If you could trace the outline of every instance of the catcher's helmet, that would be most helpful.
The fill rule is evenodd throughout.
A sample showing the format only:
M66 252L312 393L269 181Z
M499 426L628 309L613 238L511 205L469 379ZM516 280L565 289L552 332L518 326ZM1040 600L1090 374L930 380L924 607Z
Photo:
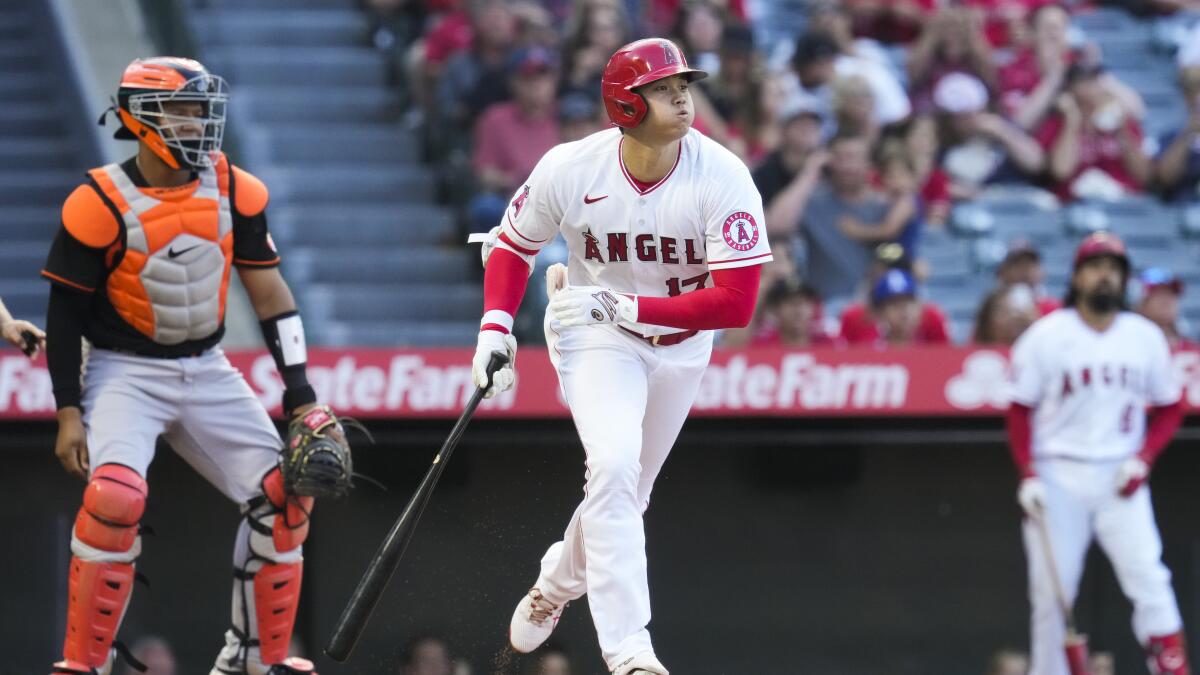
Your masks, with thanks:
M611 57L604 70L602 78L602 97L609 119L616 125L623 128L632 128L639 125L649 109L646 101L635 89L660 79L684 73L691 82L708 76L706 72L689 67L683 54L675 44L659 37L635 41L622 47Z
M1073 269L1077 269L1084 262L1090 259L1102 256L1110 256L1116 258L1122 265L1127 277L1130 269L1130 262L1125 245L1121 239L1115 235L1108 232L1100 231L1088 235L1080 244L1074 256Z
M154 57L132 61L124 71L113 106L108 110L116 113L122 125L115 134L115 138L142 141L160 158L172 168L205 168L213 164L222 144L229 90L224 79L208 72L204 66L195 60L175 57ZM199 117L167 113L163 105L171 102L199 103L203 110ZM197 133L179 133L189 128L200 128Z

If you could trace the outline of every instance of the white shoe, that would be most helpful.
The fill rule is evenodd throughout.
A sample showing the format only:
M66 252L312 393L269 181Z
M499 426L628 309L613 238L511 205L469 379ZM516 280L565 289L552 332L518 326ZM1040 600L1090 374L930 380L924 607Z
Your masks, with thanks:
M521 653L531 653L548 639L556 626L566 605L556 605L545 598L537 587L530 590L519 602L511 621L509 638L510 644L515 651Z
M612 675L636 675L640 674L651 675L669 675L668 670L658 660L652 652L642 652L622 662L612 671Z

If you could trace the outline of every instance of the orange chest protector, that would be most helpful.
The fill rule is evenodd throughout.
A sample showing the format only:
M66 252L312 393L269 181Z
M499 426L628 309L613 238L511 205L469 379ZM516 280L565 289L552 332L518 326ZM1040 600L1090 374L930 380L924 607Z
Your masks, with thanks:
M229 189L229 166L223 154L213 167L201 169L198 180L176 188L138 188L117 163L91 170L90 175L122 217L125 234L124 256L107 279L107 297L120 316L138 331L159 344L172 345L205 338L217 331L223 321L233 252L233 228Z

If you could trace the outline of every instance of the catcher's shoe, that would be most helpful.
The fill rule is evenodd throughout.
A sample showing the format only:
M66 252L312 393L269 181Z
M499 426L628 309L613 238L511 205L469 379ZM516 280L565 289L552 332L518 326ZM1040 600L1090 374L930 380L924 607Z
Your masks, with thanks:
M625 660L612 671L612 675L669 675L668 671L658 660L652 651L645 651Z
M566 605L556 605L545 598L538 588L533 588L520 601L511 620L509 638L513 650L520 653L529 653L535 650L548 639L556 626Z
M267 671L267 675L317 675L314 664L307 660L297 657L289 657L281 663L273 665L270 670Z

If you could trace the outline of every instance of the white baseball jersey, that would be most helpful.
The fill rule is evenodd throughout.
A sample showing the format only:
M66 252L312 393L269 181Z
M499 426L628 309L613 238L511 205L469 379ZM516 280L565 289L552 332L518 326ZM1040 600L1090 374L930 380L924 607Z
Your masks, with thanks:
M1128 457L1141 450L1145 429L1145 411L1148 406L1168 405L1180 399L1180 389L1173 372L1169 346L1160 329L1145 318L1129 312L1121 312L1107 330L1098 332L1086 324L1074 309L1065 308L1039 319L1019 338L1012 351L1012 401L1034 408L1032 450L1034 459L1059 457L1090 461L1111 461Z
M561 233L569 249L568 284L603 286L619 292L664 298L711 286L710 271L765 263L771 260L761 198L744 163L717 143L693 129L682 139L674 168L658 182L642 190L628 174L620 157L623 135L615 127L551 149L540 161L525 184L518 189L505 214L501 230L518 248L535 252ZM679 329L635 323L630 328L645 335L668 334Z

